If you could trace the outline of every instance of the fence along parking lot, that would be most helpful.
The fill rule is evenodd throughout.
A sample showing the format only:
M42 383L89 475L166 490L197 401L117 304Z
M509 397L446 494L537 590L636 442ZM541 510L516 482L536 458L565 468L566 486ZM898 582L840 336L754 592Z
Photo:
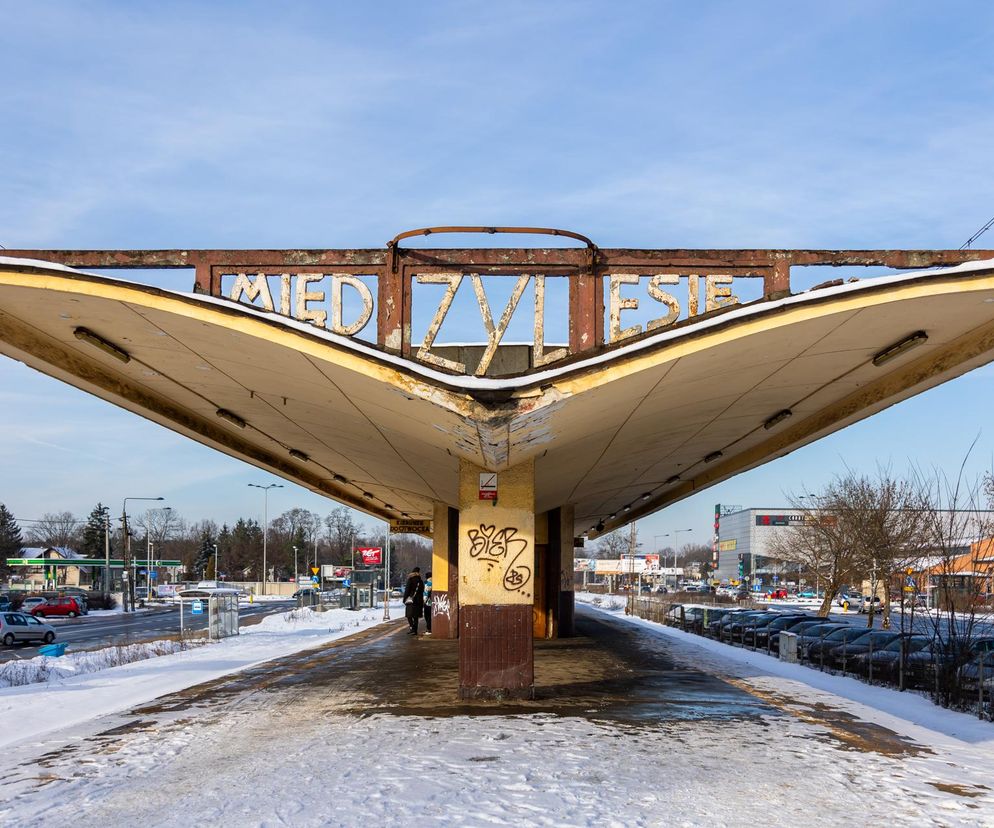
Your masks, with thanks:
M922 693L941 706L976 713L980 719L994 720L994 627L988 618L952 635L935 635L935 629L941 629L941 617L931 630L920 617L913 630L867 628L865 615L819 617L813 612L745 605L713 599L714 603L701 603L699 595L687 595L685 602L671 595L630 598L625 609L628 614L742 647L779 657L779 648L773 645L781 632L798 635L797 661L811 668L845 674L867 682ZM815 634L803 637L805 625L816 630ZM763 636L763 629L773 623L778 628ZM768 644L758 646L764 636ZM781 620L793 616L792 622Z

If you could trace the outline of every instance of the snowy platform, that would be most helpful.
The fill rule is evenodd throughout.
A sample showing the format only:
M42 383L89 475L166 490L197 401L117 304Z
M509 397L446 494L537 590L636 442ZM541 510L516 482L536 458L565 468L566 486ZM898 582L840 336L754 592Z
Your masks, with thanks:
M900 707L885 715L880 699L853 700L840 688L815 687L698 645L693 637L603 610L579 607L577 638L536 643L537 699L503 704L459 701L456 694L457 643L404 635L403 622L375 625L341 639L252 666L18 745L6 753L12 770L0 784L0 821L53 825L66 818L96 820L102 825L184 825L195 822L293 826L399 824L422 820L438 825L701 826L846 824L872 806L893 825L993 825L994 726L951 714L915 724Z

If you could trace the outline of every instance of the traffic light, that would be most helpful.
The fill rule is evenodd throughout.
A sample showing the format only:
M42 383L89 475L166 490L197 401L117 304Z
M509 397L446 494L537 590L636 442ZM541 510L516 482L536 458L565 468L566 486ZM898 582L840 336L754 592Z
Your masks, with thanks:
M738 556L738 576L740 580L744 577L744 555L740 553Z

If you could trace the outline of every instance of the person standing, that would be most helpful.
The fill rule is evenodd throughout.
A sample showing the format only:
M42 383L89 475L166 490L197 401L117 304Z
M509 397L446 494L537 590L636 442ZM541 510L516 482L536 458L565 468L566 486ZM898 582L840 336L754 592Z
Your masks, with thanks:
M425 576L424 599L424 615L426 626L426 631L425 635L430 636L432 632L432 575L431 571L427 571Z
M403 601L405 605L405 615L411 629L408 634L417 636L419 621L424 609L424 596L425 586L419 567L414 567L407 579L403 596Z

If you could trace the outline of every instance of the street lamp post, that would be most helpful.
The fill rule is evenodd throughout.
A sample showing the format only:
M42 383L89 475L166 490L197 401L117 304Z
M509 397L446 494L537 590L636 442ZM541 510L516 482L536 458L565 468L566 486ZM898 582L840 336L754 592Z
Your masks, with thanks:
M127 522L126 504L130 500L155 501L162 501L165 497L125 497L122 504L122 525L124 537L124 545L123 574L127 579L127 587L123 590L124 612L134 611L134 578L129 574L128 569L130 562L130 535Z
M671 532L654 536L654 541L660 537L669 537L672 535L674 538L673 566L674 572L674 589L677 587L677 577L675 572L677 563L678 547L678 540L679 534L694 531L691 529L679 529Z
M294 545L293 547L294 557L294 578L293 580L295 591L298 587L299 582L298 567L298 547Z
M219 548L218 544L212 544L213 548L215 552L215 581L220 582L219 559Z
M264 516L263 539L263 549L262 594L267 595L267 550L268 528L268 493L271 488L283 488L282 484L271 483L265 486L257 484L248 484L248 486L258 488L264 490Z

